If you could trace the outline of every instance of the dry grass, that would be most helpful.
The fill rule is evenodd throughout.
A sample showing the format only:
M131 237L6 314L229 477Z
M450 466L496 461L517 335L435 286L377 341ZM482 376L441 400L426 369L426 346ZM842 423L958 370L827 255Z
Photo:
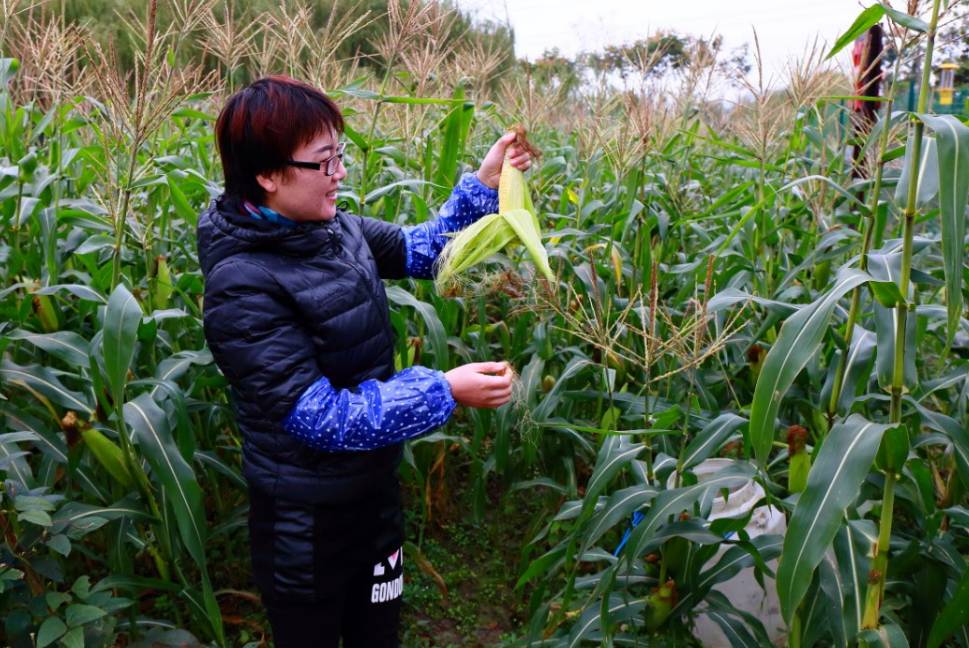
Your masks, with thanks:
M628 373L637 376L636 383L648 386L662 382L684 372L693 371L722 351L728 343L745 325L745 308L737 309L723 325L717 325L707 310L707 302L714 293L712 283L712 259L708 266L702 295L696 294L682 313L661 303L656 280L648 290L638 285L621 311L612 311L609 300L595 290L581 292L571 285L563 284L564 290L557 291L542 283L533 284L532 289L519 300L515 312L530 311L556 316L564 324L553 327L582 341L598 351L605 365L623 366ZM594 259L590 256L590 267L596 284ZM658 273L654 267L654 280Z
M215 93L214 102L236 89L243 78L283 72L331 91L355 81L378 92L447 97L458 82L466 82L475 101L495 101L508 123L518 121L531 130L543 125L576 134L583 158L601 151L616 174L628 169L649 150L664 143L698 107L713 120L718 116L706 99L717 75L723 72L718 39L697 40L689 54L690 65L676 73L674 87L661 87L650 81L665 52L631 49L629 65L638 84L618 92L606 82L583 85L578 91L563 85L549 87L524 74L508 74L496 84L495 75L505 62L505 53L492 41L455 36L456 13L449 6L436 2L388 2L388 29L376 43L377 59L386 72L382 79L362 65L360 55L344 61L335 58L341 44L380 16L369 14L352 18L348 12L334 10L320 29L312 28L312 5L306 0L283 3L273 11L250 16L237 0L172 0L173 25L157 25L150 44L142 21L131 16L120 17L139 41L141 55L132 73L105 69L118 63L109 46L96 47L79 27L31 19L29 0L0 0L0 12L4 18L0 40L23 64L19 91L34 96L52 93L79 94L89 81L117 123L133 123L135 109L126 110L122 87L142 87L143 125L149 127L190 89ZM761 76L749 86L755 101L737 107L737 134L766 158L771 147L782 139L781 127L789 113L785 104L775 103ZM378 131L399 132L418 150L431 108L424 106L387 105L347 96L340 99L349 110L371 118ZM202 78L199 65L169 65L163 58L168 49L177 52L196 51L218 64L218 74ZM804 99L819 92L802 86L806 76L792 69L792 93ZM152 77L143 85L145 71Z
M42 106L47 107L60 104L66 98L82 94L87 86L88 77L78 62L78 55L90 38L87 30L79 26L65 23L63 19L29 11L25 6L4 25L6 48L20 60L21 68L12 85L13 95L23 102L36 101Z

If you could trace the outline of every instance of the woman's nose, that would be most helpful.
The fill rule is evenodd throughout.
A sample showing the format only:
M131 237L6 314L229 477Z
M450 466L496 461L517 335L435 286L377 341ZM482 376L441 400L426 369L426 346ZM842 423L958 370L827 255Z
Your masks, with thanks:
M342 158L340 158L338 166L336 171L333 176L339 181L343 180L348 174L346 167Z

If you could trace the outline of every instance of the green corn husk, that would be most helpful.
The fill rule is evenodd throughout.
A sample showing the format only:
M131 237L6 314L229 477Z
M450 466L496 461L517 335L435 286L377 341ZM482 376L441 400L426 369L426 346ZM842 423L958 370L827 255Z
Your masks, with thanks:
M484 261L493 254L508 245L516 236L515 232L499 214L490 214L483 217L455 236L442 253L442 260L436 277L440 286L449 283L452 278L464 272L471 267Z
M155 309L163 309L168 308L173 290L172 276L165 256L158 256L156 259L156 275L151 282L152 292L152 304Z
M803 492L806 488L808 477L811 467L811 456L806 449L806 443L808 436L808 430L802 426L794 424L788 428L787 436L789 457L789 465L788 488L791 493Z
M487 215L456 235L441 254L435 283L441 293L460 275L472 267L485 261L517 240L523 244L539 272L550 281L555 277L549 265L547 253L542 243L540 226L523 173L508 163L503 164L499 184L499 213ZM521 131L518 137L523 138Z
M806 452L802 451L790 457L789 462L789 483L788 488L789 492L794 493L802 492L806 489L807 481L811 466L811 456Z
M554 276L549 265L547 253L541 241L541 233L537 223L537 219L534 214L526 209L514 209L500 214L514 231L519 240L523 243L537 269L550 281Z
M132 477L125 463L122 449L111 440L99 431L90 427L81 430L82 440L103 468L119 483L126 489L132 488L134 484Z

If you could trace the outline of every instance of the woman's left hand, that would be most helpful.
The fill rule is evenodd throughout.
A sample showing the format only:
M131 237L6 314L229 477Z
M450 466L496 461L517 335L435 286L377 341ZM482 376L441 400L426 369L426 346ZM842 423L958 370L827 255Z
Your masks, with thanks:
M513 144L516 137L515 132L509 132L498 139L485 156L476 174L478 179L487 186L494 189L498 187L502 164L506 156L512 165L522 171L526 171L531 166L531 157L528 152Z

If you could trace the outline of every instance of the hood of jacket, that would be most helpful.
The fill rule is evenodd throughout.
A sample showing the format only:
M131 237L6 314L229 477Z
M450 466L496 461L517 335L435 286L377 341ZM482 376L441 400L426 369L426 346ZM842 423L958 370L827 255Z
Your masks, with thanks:
M296 257L338 253L341 243L340 211L334 218L327 221L297 223L296 227L282 227L273 223L255 219L245 212L240 200L223 195L212 201L200 216L197 228L197 241L199 262L203 275L208 275L218 263L237 254L265 250Z

